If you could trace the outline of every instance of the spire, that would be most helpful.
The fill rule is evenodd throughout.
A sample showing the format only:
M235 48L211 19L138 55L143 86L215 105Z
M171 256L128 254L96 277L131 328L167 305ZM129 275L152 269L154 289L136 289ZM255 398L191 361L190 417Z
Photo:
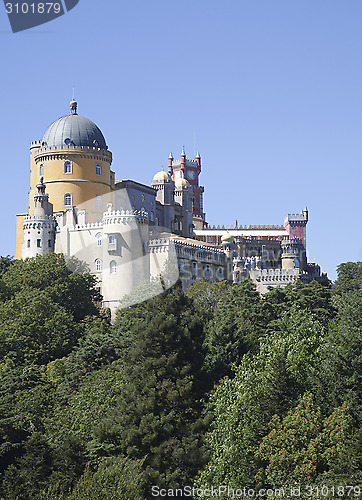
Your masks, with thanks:
M37 216L52 215L52 204L49 203L49 196L46 192L46 186L43 181L43 177L40 177L40 182L36 185L37 189L37 193L34 196L34 206L35 206L33 214Z
M170 152L169 159L172 159L173 161L173 157L172 152Z
M39 183L36 185L37 189L37 193L38 194L34 195L38 197L49 196L45 194L45 191L46 187L43 181L45 179L42 177L40 177Z
M70 114L77 114L77 102L75 101L74 92L74 86L73 88L73 97L71 102L70 103Z
M201 158L199 151L197 151L196 159L197 158Z
M184 144L182 150L181 155L184 156L182 155L186 156Z

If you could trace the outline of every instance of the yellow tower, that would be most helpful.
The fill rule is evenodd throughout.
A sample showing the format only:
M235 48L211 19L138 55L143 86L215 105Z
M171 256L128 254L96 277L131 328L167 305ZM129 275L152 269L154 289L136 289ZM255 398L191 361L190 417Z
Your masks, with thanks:
M88 222L97 222L101 219L114 190L115 180L115 175L111 168L112 154L108 149L105 139L100 129L91 121L77 114L77 102L73 99L70 104L70 113L53 122L46 130L41 141L33 141L30 147L31 159L30 186L28 214L21 214L17 216L17 237L15 258L21 258L21 249L24 238L23 233L23 221L26 215L32 215L34 208L34 196L37 192L37 185L42 176L50 201L53 205L54 214L73 208L76 218L78 210L86 210L88 214Z

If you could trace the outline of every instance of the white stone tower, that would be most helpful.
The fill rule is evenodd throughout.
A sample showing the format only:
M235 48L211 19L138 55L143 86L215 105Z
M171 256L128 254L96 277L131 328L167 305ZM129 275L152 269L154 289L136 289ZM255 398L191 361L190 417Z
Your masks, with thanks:
M115 311L119 305L119 299L126 294L131 292L134 287L150 279L150 264L148 250L148 233L149 227L148 214L145 212L140 212L131 210L113 211L110 203L107 211L103 214L103 231L105 243L103 247L102 292L105 306L110 307L112 311Z
M22 246L22 253L21 258L23 259L54 252L56 220L53 216L53 206L49 201L49 196L45 193L46 187L41 176L40 181L37 185L37 192L34 197L34 204L35 206L33 215L27 215L24 220L23 224L24 238L24 242Z

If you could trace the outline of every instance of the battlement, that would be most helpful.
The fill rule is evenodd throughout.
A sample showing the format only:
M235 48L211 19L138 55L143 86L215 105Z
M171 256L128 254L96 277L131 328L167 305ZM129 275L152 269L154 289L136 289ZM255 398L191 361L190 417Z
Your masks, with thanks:
M307 213L304 212L303 214L303 212L299 214L289 214L285 217L284 222L284 226L286 226L288 224L296 222L301 223L305 223L305 225L308 221L308 217Z
M132 221L143 224L148 224L149 218L147 212L134 210L120 210L114 211L110 210L103 214L103 224L111 224L126 223Z
M295 282L300 277L301 273L298 269L258 269L251 271L253 278L258 282L271 282L276 281L281 283L290 282Z
M48 215L37 216L35 215L27 215L24 217L23 224L23 230L46 228L54 228L56 224L56 220L54 216Z
M99 229L103 228L103 223L101 222L96 222L94 223L89 223L81 225L78 224L74 226L73 227L74 230L86 230L95 229Z
M235 225L228 226L230 225L224 225L220 226L220 225L215 226L217 225L210 226L212 225L207 224L206 229L211 230L230 230L228 229L235 230L243 229L246 230L252 230L250 229L259 230L261 229L266 230L280 230L284 231L285 230L284 226L278 225L237 225L233 226Z
M83 154L100 156L107 161L112 162L112 153L108 150L103 149L94 147L84 146L75 146L69 145L62 147L53 147L43 146L40 141L35 141L31 143L31 147L39 147L39 149L34 156L35 160L39 160L51 155L58 154L62 155L73 154Z
M223 250L205 245L195 244L190 241L183 241L174 239L162 238L154 238L149 241L149 250L154 253L162 251L169 251L170 247L174 248L178 257L190 258L196 260L216 260L222 263L225 259L225 254Z
M54 216L50 215L44 215L40 216L32 215L26 215L24 219L24 221L54 221L56 220Z
M303 240L300 238L292 238L290 239L283 239L281 243L282 247L293 247L302 246L303 244Z
M197 167L198 165L197 160L194 160L187 158L186 159L185 165L188 166L193 167ZM183 162L182 160L174 160L172 163L172 167L180 167Z

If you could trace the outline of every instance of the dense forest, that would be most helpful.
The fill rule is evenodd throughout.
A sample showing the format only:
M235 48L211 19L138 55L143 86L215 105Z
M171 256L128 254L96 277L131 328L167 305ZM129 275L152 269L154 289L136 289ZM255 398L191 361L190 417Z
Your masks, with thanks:
M199 498L203 492L226 484L231 490L216 496L220 498L238 498L243 487L256 493L284 487L283 498L291 498L291 488L301 488L299 498L357 498L362 479L362 263L343 263L338 268L338 278L334 284L328 282L290 285L283 289L274 288L261 297L249 279L236 287L224 282L196 281L184 294L179 284L150 300L120 310L113 325L108 311L102 309L95 279L77 260L66 261L62 255L51 254L20 262L4 256L0 262L0 498L4 500L48 499L53 500L149 500L158 493L164 498L187 495L185 487L194 488L192 498Z

